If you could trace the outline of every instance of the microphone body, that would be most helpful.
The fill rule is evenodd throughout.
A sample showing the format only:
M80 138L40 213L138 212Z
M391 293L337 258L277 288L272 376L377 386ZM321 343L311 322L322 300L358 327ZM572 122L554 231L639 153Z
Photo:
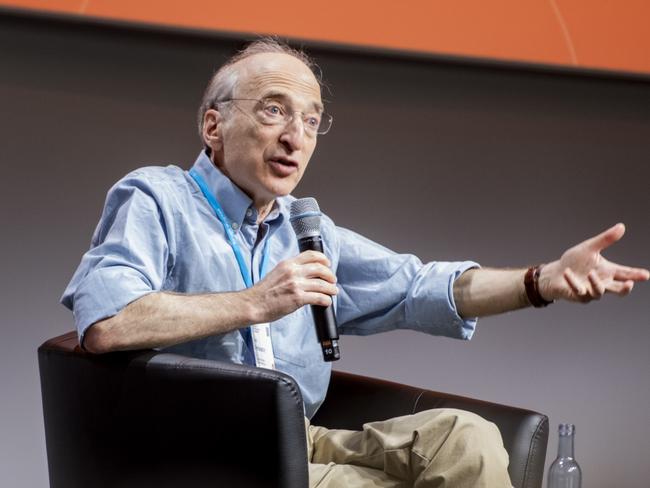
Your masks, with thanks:
M320 222L321 214L316 200L312 198L305 198L294 201L291 205L291 215L290 220L297 237L300 253L309 250L323 252L323 244L320 232ZM340 359L340 352L338 342L339 338L336 319L332 305L326 306L311 305L317 336L322 348L324 361L329 362Z
M322 346L324 361L334 361L340 359L340 353L338 345L338 332L336 319L332 305L328 306L311 305L312 312L315 324L318 339ZM298 240L300 252L311 250L323 253L323 246L321 236L316 236L306 237Z

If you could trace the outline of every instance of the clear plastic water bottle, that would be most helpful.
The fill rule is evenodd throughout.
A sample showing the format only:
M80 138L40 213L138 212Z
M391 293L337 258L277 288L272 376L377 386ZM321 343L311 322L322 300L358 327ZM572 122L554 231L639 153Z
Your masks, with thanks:
M559 424L559 439L558 456L550 466L548 476L548 488L581 488L581 469L574 457L574 446L575 426L572 424Z

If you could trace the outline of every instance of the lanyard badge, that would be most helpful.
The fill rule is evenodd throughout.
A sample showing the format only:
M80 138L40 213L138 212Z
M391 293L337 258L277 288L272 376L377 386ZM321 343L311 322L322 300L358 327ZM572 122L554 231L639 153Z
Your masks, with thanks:
M253 279L245 260L226 215L215 196L211 193L205 181L194 168L188 173L193 178L224 228L226 236L237 261L242 277L247 288L253 287ZM252 354L256 366L269 369L275 369L275 365L271 338L270 323L255 324L240 330L249 354ZM264 244L259 273L260 279L264 276L268 259L268 237Z

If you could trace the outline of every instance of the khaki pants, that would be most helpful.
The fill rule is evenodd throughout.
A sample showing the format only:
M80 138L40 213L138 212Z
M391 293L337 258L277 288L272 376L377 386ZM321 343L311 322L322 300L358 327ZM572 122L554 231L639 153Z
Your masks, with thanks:
M504 448L498 428L477 415L460 410L450 409L434 409L392 419L364 424L362 431L333 430L311 425L306 418L310 488L362 488L379 487L402 488L510 488L511 484L507 473L508 455Z

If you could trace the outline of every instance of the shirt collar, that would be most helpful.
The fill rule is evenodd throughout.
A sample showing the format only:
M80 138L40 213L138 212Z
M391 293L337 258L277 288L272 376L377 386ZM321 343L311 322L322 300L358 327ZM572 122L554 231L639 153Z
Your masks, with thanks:
M223 209L231 224L236 223L238 227L242 226L245 219L256 223L258 213L250 197L243 192L239 187L218 168L212 162L203 150L194 163L193 167L201 176ZM280 224L287 218L289 209L287 197L276 198L272 209L264 221L268 223ZM248 209L252 211L250 217L245 216Z

